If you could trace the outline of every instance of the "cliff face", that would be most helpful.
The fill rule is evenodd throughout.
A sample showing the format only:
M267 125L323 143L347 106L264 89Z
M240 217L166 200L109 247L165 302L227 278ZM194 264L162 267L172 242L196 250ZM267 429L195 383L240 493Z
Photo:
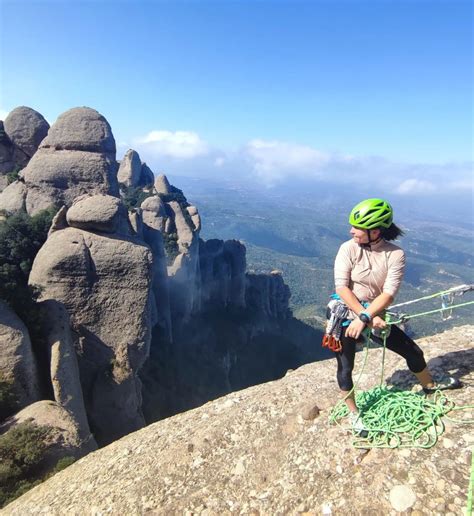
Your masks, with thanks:
M238 241L200 240L201 220L198 208L190 204L183 193L162 175L154 179L152 172L135 151L129 149L119 166L116 160L115 140L107 120L95 110L81 106L67 111L50 128L36 111L34 127L27 130L5 120L16 145L29 153L18 178L0 194L0 209L9 212L26 211L31 215L52 205L58 208L47 240L36 256L29 278L29 284L40 287L43 304L43 343L36 347L42 365L38 375L47 397L72 416L79 435L103 445L150 422L196 406L237 389L281 377L287 369L325 355L318 347L320 333L294 320L288 307L290 293L280 274L246 274L245 247ZM25 381L19 373L12 380L15 385ZM37 370L32 356L31 370ZM38 381L30 374L32 384Z
M340 397L335 382L336 361L329 360L304 366L287 374L283 379L236 392L198 408L146 427L83 459L23 496L5 508L4 514L68 513L157 514L348 514L359 515L376 514L449 515L462 514L466 505L474 435L471 427L445 419L445 431L433 448L357 449L352 446L352 436L342 427L329 425L328 413ZM473 326L465 326L419 341L434 375L449 372L464 382L465 388L448 393L457 406L472 404L474 379ZM403 389L418 388L401 357L388 352L385 361L385 382ZM360 385L361 390L376 386L380 376L382 349L371 349ZM472 412L450 414L455 419L472 419ZM360 371L364 354L358 353L355 368Z

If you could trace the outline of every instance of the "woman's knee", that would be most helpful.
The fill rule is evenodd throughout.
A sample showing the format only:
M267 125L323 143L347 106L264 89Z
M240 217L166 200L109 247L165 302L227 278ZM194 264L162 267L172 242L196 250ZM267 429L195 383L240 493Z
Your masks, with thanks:
M407 364L409 369L414 373L418 373L424 370L427 366L424 356L424 353L418 345L414 344L411 348L409 357L407 355Z
M338 371L337 376L338 385L341 390L349 391L353 388L352 373L352 371L348 370L341 370L343 371Z

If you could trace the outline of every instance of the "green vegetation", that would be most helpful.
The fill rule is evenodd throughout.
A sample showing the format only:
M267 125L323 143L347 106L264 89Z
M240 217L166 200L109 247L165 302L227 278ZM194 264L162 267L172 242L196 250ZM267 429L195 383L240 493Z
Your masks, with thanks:
M15 412L17 408L17 399L15 394L13 390L13 381L7 381L0 373L0 422L4 420Z
M128 187L122 183L120 183L120 189L122 200L126 206L128 210L135 208L140 207L143 201L147 198L153 195L152 190L147 191L143 190L143 187Z
M43 458L47 449L46 439L52 428L46 427L41 427L25 421L17 426L0 436L0 508L17 498L36 485L73 463L75 459L71 457L65 457L59 460L55 467L49 471L45 471Z
M178 202L183 209L189 205L186 198L183 193L183 191L173 186L171 186L171 191L169 194L165 194L161 193L158 194L163 201L164 202L169 202L174 201Z
M333 191L329 198L296 192L263 192L241 187L224 189L201 181L198 186L195 182L187 190L188 194L199 207L203 223L202 238L238 239L243 241L247 249L247 269L257 272L269 272L275 268L282 270L284 279L291 291L290 305L296 316L313 325L319 322L323 328L326 304L333 288L333 265L335 256L341 243L349 239L349 228L344 214L349 212L352 206L351 201ZM409 230L400 243L407 255L407 267L404 281L396 302L402 302L460 284L474 283L474 253L472 248L473 226L417 220L412 213L405 223L402 217L400 225ZM414 319L410 326L416 337L433 334L463 324L473 324L472 312L467 308L453 312L453 319L444 321L439 314L427 318ZM421 306L412 312L440 308L440 302L432 302L430 307ZM469 294L458 300L468 301L473 297Z
M35 333L38 323L38 317L35 308L35 301L39 294L38 289L33 288L28 285L28 277L35 257L41 247L46 240L56 208L49 208L31 217L23 211L7 216L4 220L0 220L0 299L6 301L28 327L31 333Z
M164 247L168 265L173 265L175 258L179 255L178 237L176 233L172 233L168 234L163 231L163 237Z
M8 184L10 184L14 182L19 179L19 173L21 169L20 167L16 167L14 170L6 174Z

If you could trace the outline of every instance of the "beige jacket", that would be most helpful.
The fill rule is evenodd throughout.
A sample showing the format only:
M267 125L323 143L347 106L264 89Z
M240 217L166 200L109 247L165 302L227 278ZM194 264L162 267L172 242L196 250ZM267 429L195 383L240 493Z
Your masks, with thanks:
M383 239L375 244L372 244L370 249L359 245L352 240L347 241L341 245L335 260L334 274L336 288L348 286L360 301L372 302L377 296L383 292L395 297L399 289L404 275L405 261L404 251L397 246Z

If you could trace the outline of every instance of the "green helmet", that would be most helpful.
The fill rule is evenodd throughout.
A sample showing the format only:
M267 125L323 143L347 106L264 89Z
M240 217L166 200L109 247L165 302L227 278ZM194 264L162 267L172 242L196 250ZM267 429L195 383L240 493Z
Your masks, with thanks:
M392 224L393 216L393 210L389 203L381 199L375 198L370 199L366 199L355 206L352 210L349 217L349 224L357 228L366 229L372 229L382 227L387 228Z

